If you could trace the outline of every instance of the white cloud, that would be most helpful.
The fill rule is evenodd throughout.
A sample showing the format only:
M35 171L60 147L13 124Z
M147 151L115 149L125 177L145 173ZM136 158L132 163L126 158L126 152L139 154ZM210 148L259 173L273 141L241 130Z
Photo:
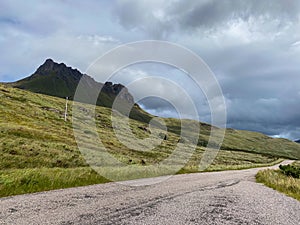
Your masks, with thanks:
M300 41L297 41L295 42L290 46L299 46L300 45Z
M77 38L81 40L84 40L92 43L96 46L97 46L103 43L109 43L120 44L120 41L117 39L113 37L108 35L104 36L96 35L79 35Z

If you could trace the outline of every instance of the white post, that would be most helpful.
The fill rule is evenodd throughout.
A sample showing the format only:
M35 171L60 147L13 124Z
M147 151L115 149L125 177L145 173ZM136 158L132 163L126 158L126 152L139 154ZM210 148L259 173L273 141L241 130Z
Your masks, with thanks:
M68 103L68 97L66 97L66 102L65 109L64 120L67 121L67 117Z

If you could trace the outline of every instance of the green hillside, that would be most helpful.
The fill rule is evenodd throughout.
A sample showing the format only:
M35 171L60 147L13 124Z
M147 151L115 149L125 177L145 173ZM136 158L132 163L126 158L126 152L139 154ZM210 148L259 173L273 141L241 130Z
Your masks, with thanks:
M68 121L64 122L65 99L54 97L0 85L0 190L1 196L67 187L107 182L107 179L97 174L91 169L78 149L73 133L73 128L71 120L72 112L72 101L69 105L69 114ZM212 165L206 170L239 169L265 165L275 163L280 158L300 158L300 145L284 139L273 139L258 133L228 129L222 148ZM178 143L180 126L179 120L173 119L164 119L168 127L167 139L151 151L138 151L127 148L117 138L111 123L111 108L96 106L96 116L97 132L107 150L119 160L131 166L144 168L145 165L151 165L157 163L166 158L173 152ZM206 124L201 124L201 130L198 147L183 169L178 172L197 172L199 163L203 154L211 127ZM149 126L142 122L144 113L135 105L136 112L140 111L140 120L130 120L130 125L135 136L142 139L148 137L149 133L140 128ZM134 174L126 178L131 179L143 176L152 176L157 175L152 173ZM89 137L90 130L78 129L84 139ZM89 112L91 105L82 104L84 111ZM184 148L180 157L184 157L185 153ZM152 117L145 113L145 118ZM156 132L160 132L159 128L155 128ZM100 168L103 169L112 170L112 168ZM83 121L82 127L86 126Z
M129 104L134 104L134 99L128 91L127 88L120 84L114 84L110 82L102 83L96 81L91 77L82 73L76 69L67 66L63 63L56 63L51 59L47 59L43 64L39 66L37 70L30 76L15 82L8 83L5 85L31 91L32 92L44 94L56 97L73 99L79 82L81 82L81 86L84 91L82 94L80 101L92 104L95 104L92 101L93 97L98 95L97 91L101 90L96 101L97 105L111 108L114 101L117 95L121 94L122 104L125 108ZM130 116L131 118L146 122L150 120L150 116L136 105L133 109Z

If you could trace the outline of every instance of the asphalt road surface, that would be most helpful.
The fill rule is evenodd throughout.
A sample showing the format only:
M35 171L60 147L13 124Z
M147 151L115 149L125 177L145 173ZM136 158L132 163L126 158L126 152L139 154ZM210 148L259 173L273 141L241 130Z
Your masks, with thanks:
M131 186L112 183L38 193L34 194L22 195L0 199L0 224L59 224L63 225L72 224L168 224L172 225L181 224L252 224L275 225L300 224L300 202L255 182L254 176L259 169L246 170L177 175L163 182L146 186ZM126 184L137 185L145 184L155 181L160 178L152 178L133 181L130 181Z

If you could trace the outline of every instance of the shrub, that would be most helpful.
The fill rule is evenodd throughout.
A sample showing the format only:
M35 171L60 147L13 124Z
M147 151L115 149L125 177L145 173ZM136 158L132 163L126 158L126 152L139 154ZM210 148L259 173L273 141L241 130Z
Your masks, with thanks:
M298 167L291 165L280 165L279 167L283 174L288 175L286 176L291 176L295 178L300 178L300 167Z

